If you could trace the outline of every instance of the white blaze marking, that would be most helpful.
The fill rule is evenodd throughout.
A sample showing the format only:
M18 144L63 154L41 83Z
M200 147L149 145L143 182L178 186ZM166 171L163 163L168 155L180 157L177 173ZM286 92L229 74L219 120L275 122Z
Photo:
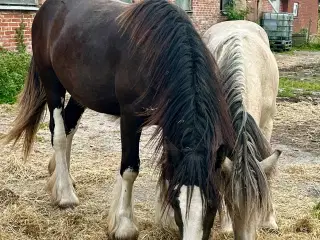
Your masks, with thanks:
M203 214L202 216L203 209L200 191L199 187L194 186L194 189L191 200L190 205L190 209L189 213L188 218L188 220L186 215L187 203L187 186L182 186L180 192L179 199L182 218L183 224L183 240L201 240L203 236L203 224L202 220L203 218Z

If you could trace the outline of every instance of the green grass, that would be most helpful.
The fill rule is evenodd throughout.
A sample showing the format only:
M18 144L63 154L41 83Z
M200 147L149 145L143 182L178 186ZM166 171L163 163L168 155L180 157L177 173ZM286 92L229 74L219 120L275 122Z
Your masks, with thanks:
M297 51L309 51L313 52L316 51L320 51L320 43L312 43L308 44L305 44L301 46L296 46L292 47L289 51L279 52L282 54L294 55L294 52Z
M292 50L301 51L320 51L320 43L309 43L311 44L307 44L297 47L293 47Z
M312 95L312 93L316 92L320 92L320 78L319 80L305 81L301 81L292 79L285 77L281 77L279 81L279 92L278 96L281 97L290 97L305 96Z
M19 53L9 52L4 50L0 50L0 103L15 103L17 95L21 90L23 86L25 78L27 74L30 60L30 55L26 53Z
M313 208L313 214L316 218L320 220L320 202L315 206Z

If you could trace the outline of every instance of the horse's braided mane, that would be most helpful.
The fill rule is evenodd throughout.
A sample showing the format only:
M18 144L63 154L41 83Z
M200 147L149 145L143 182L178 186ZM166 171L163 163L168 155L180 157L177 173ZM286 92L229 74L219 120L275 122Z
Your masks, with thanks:
M152 95L155 109L149 113L148 124L155 124L159 125L153 137L160 135L156 153L163 153L158 163L161 167L160 179L159 183L163 185L166 179L170 180L169 188L164 199L164 206L173 201L183 184L189 186L187 207L189 206L194 186L199 186L205 208L210 200L214 200L217 196L217 190L219 182L219 172L216 168L217 151L222 144L229 149L233 148L234 140L233 128L218 76L216 64L187 15L180 9L164 0L147 0L129 7L124 13L119 16L118 21L124 34L130 37L129 54L139 54L143 57L139 70L147 73L150 84L143 97ZM166 140L178 149L180 157L172 158L160 150Z
M226 97L227 95L227 101L233 121L233 125L237 135L236 145L233 160L235 169L233 172L230 183L231 185L232 198L231 200L235 207L241 211L240 214L247 222L249 216L257 211L264 213L269 210L270 194L267 182L266 176L260 167L258 163L271 155L271 149L269 144L251 115L246 111L244 98L245 94L246 75L245 74L243 52L242 37L238 35L231 35L226 41L222 41L216 46L215 57L219 65L223 82L223 90ZM244 203L244 207L239 205Z

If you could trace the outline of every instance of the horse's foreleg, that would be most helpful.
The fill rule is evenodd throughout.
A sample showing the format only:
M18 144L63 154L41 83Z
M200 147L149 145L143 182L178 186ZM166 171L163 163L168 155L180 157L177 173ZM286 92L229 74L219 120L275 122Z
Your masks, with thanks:
M168 185L169 185L168 181L166 181L164 186L160 185L160 186L157 190L156 195L157 199L156 208L156 214L155 219L157 224L158 224L163 228L167 230L172 230L177 231L179 230L177 225L176 224L174 216L174 211L171 205L169 203L168 205L164 211L163 212L164 195L168 190Z
M52 198L55 204L61 207L72 207L78 204L79 202L72 185L72 181L69 175L68 166L66 156L67 140L66 136L64 107L65 95L66 91L57 78L53 71L46 71L40 76L43 81L44 86L46 93L48 106L50 113L50 122L49 126L51 134L51 140L54 151L56 165L55 170L49 180L47 188L51 193Z
M125 239L137 239L138 235L138 229L135 223L133 210L132 195L133 185L135 180L138 175L140 162L139 155L139 144L141 133L139 130L143 121L127 112L123 111L121 113L121 131L122 153L122 159L121 163L120 176L114 190L114 197L113 202L109 211L108 221L110 234L112 238L124 240Z
M226 206L224 198L222 198L221 201L221 205L219 209L220 223L221 228L221 232L225 234L229 234L233 233L233 229L232 222L229 212Z
M267 230L278 230L278 226L276 220L275 208L274 207L273 201L272 199L271 206L271 207L265 218L263 218L260 224L260 227ZM273 118L271 117L264 121L261 127L260 127L262 131L268 142L270 142L273 128ZM271 189L271 178L273 177L273 173L266 173L269 181L269 189Z
M261 228L266 230L277 231L279 229L277 224L276 221L276 217L275 210L273 204L273 202L271 202L271 207L265 218L263 218L260 224L260 226Z
M79 104L71 97L69 100L67 105L65 109L65 125L67 137L66 150L66 157L69 173L70 173L70 159L72 143L73 137L76 132L80 122L82 115L85 110L85 108ZM55 158L55 154L53 154L53 155L49 162L48 167L49 174L52 175L54 172L56 165ZM72 180L73 185L75 186L75 182L70 174L70 176Z

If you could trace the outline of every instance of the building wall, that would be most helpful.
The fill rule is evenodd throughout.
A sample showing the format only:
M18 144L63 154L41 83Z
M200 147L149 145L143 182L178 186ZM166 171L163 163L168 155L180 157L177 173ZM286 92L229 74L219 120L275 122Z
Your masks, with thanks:
M318 1L314 0L288 0L288 7L287 11L289 12L293 12L293 7L294 3L299 3L298 16L294 18L294 32L298 32L302 29L308 29L309 25L311 22L310 29L311 34L315 34L317 33L318 13Z
M225 17L221 15L220 10L220 0L193 0L193 6L192 12L190 16L193 21L195 26L200 33L204 33L210 27L218 22L224 21Z
M311 21L310 30L311 34L316 34L318 30L317 24L318 22L318 1L314 0L281 0L280 8L280 12L285 12L292 13L293 11L293 7L294 3L299 3L298 17L294 17L294 25L293 32L298 32L302 29L308 29L309 25L310 20ZM273 10L271 4L266 0L264 0L263 7L263 11L270 12Z
M33 19L35 12L17 11L1 11L0 9L0 47L10 50L16 50L16 39L15 41L16 33L16 29L19 28L20 24L23 23L25 24L25 28L24 32L25 38L25 43L30 51L31 47L31 27Z
M191 12L188 12L188 14L192 20L196 28L200 33L204 33L207 29L216 23L225 20L225 17L221 15L220 10L220 0L192 0L192 8ZM141 0L133 0L133 2L139 2L143 0ZM174 0L167 0L170 2L174 2Z

